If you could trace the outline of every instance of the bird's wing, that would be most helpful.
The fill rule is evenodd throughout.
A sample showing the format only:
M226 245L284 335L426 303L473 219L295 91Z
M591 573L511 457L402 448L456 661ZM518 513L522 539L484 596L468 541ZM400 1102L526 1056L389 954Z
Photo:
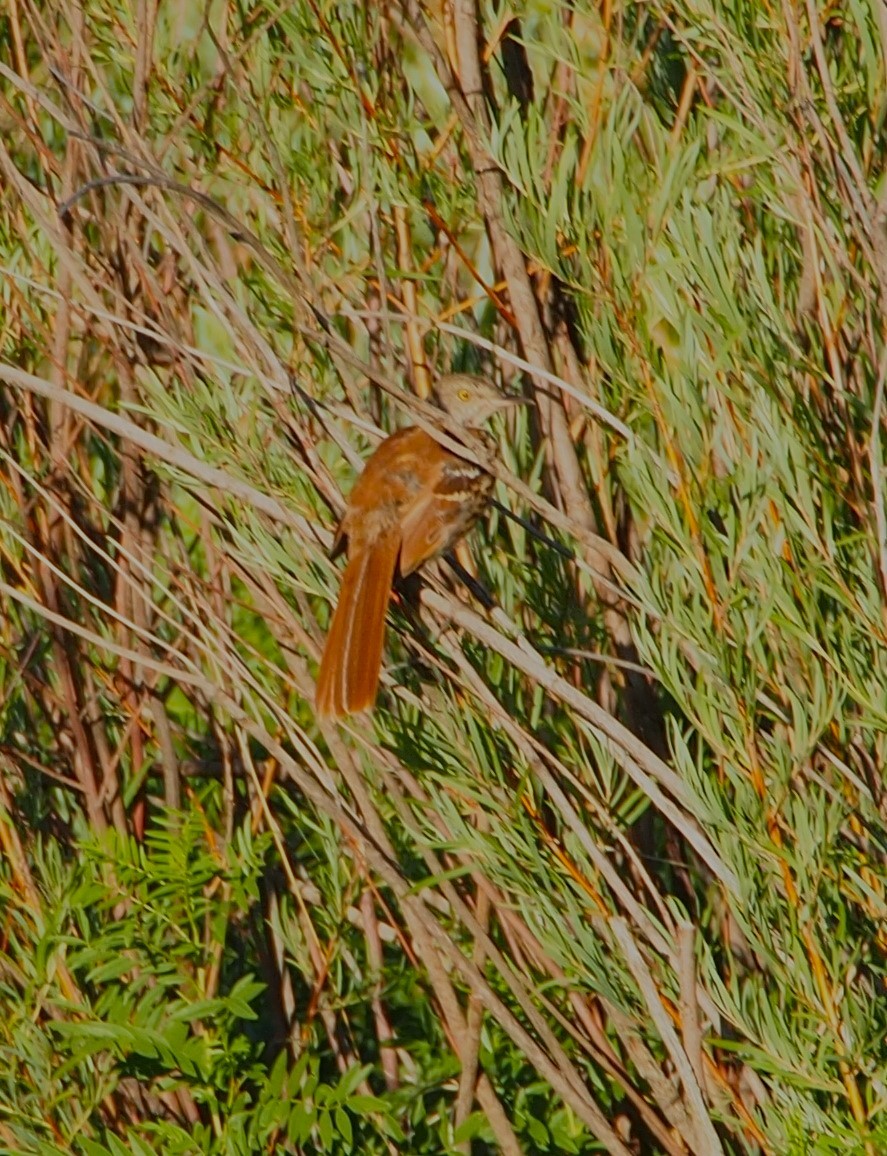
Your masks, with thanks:
M441 465L432 485L422 491L403 513L401 522L402 536L400 562L400 573L406 577L429 559L444 551L461 537L474 520L479 510L478 499L478 481L485 474L473 463L448 456Z

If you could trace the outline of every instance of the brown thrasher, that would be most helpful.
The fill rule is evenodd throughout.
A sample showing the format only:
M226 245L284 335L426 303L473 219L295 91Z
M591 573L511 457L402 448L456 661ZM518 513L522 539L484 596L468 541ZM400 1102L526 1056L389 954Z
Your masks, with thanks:
M373 707L380 674L386 612L395 575L408 576L425 562L450 548L470 527L483 510L493 485L493 477L479 466L440 445L432 436L416 426L390 435L374 452L351 492L334 540L331 558L337 557L347 546L348 560L320 667L316 692L316 710L319 717L339 717ZM495 411L523 403L524 399L505 396L491 384L469 375L455 374L441 378L436 392L442 408L464 429L479 429Z

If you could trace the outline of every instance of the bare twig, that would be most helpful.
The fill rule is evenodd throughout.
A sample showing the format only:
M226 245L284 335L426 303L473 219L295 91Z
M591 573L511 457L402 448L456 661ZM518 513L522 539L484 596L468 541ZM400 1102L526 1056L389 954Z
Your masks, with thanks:
M724 1152L705 1105L702 1091L696 1079L691 1065L672 1024L664 1009L654 980L624 920L615 917L610 926L637 983L646 1007L677 1071L685 1092L687 1110L694 1129L694 1149L701 1156L716 1156Z

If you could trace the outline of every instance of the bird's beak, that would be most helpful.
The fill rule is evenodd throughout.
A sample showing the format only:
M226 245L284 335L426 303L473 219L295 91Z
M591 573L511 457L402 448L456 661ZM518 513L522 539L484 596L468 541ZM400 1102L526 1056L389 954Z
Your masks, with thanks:
M532 399L526 397L515 395L504 395L497 400L497 409L503 409L524 406L532 404Z

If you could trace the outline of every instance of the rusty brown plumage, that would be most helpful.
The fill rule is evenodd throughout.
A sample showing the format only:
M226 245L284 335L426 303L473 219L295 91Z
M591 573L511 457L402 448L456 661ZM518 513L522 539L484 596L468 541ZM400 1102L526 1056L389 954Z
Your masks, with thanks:
M406 576L457 542L485 508L493 483L491 475L474 463L445 448L424 431L414 426L391 435L374 452L352 491L334 543L333 556L347 549L348 560L318 675L315 706L320 717L339 717L371 708L375 701L381 666L386 612L395 575ZM495 411L520 403L481 379L459 374L443 378L437 387L441 406L465 429L480 427Z

